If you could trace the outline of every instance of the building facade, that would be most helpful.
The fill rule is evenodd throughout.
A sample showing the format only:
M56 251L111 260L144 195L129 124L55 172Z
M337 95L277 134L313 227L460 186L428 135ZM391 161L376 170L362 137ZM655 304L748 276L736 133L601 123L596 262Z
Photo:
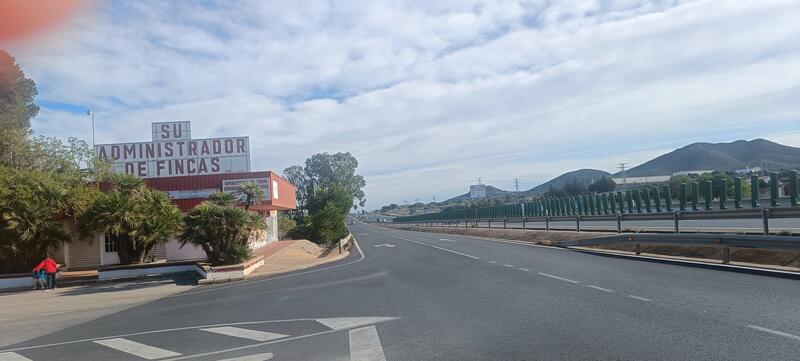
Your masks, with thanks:
M153 139L149 142L142 142L95 145L95 152L98 157L111 163L115 171L143 178L148 187L165 192L177 207L184 213L206 200L209 195L218 191L237 193L240 185L250 183L258 184L264 192L264 200L249 208L264 217L268 227L268 231L255 235L250 242L250 248L259 248L278 240L277 212L296 209L296 187L281 176L271 171L250 171L249 137L237 137L202 139L192 139L190 122L158 122L151 125ZM72 237L72 241L65 243L56 253L56 258L65 264L67 270L93 269L100 266L119 264L119 259L113 242L101 233L84 239L79 236L75 222L69 221L64 223ZM156 247L149 257L154 260L170 261L203 259L207 256L202 249L188 244L182 247L178 239L170 239Z

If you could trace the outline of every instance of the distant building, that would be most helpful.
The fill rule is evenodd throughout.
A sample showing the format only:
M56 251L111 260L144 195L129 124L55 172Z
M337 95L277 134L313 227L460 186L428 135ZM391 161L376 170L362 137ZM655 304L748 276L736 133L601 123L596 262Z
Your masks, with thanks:
M692 174L703 175L701 174L712 173L715 171L713 170L688 170L686 171L681 171L675 172L671 175L674 176L684 176Z
M611 178L615 183L617 188L623 188L627 186L636 185L640 185L656 183L662 183L669 182L671 176L667 175L663 176L636 177L627 177Z
M486 186L482 184L479 184L475 185L471 185L470 188L469 197L470 199L474 199L485 198L486 196Z
M750 167L746 166L744 169L741 169L735 170L736 175L737 174L742 174L759 173L763 170L762 169L761 167Z

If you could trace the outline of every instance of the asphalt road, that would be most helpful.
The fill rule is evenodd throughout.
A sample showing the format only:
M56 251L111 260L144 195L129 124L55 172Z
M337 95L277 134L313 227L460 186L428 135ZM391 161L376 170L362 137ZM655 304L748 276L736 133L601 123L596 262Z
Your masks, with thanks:
M1 349L0 360L173 360L186 359L209 360L641 360L797 360L800 353L800 282L786 279L592 255L561 249L476 239L468 237L393 230L360 223L350 227L361 248L337 263L286 275L197 288Z

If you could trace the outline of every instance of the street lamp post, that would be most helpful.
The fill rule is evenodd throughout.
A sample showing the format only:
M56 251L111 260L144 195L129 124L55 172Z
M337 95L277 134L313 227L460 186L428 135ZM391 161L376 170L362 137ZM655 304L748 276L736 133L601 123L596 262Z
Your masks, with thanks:
M86 114L91 117L92 127L92 144L94 150L95 144L95 124L94 113L91 109L87 109Z

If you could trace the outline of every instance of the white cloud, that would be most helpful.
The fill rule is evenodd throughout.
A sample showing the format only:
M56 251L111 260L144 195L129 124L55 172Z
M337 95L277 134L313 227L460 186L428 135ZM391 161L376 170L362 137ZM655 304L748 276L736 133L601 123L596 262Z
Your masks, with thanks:
M613 172L616 161L641 162L665 150L696 141L725 141L762 136L797 143L800 85L800 28L796 24L800 9L794 1L769 0L754 2L707 0L701 1L496 1L377 2L371 1L312 2L238 2L218 7L176 2L118 2L85 12L69 28L31 45L11 49L28 74L39 83L42 99L92 106L97 111L97 142L147 140L149 121L192 120L194 136L251 135L254 168L280 170L317 152L349 151L358 157L368 182L369 207L412 198L429 199L432 193L439 199L462 193L476 177L508 189L516 176L527 188L573 168L597 168ZM37 132L48 135L92 137L85 116L45 109L33 123Z

